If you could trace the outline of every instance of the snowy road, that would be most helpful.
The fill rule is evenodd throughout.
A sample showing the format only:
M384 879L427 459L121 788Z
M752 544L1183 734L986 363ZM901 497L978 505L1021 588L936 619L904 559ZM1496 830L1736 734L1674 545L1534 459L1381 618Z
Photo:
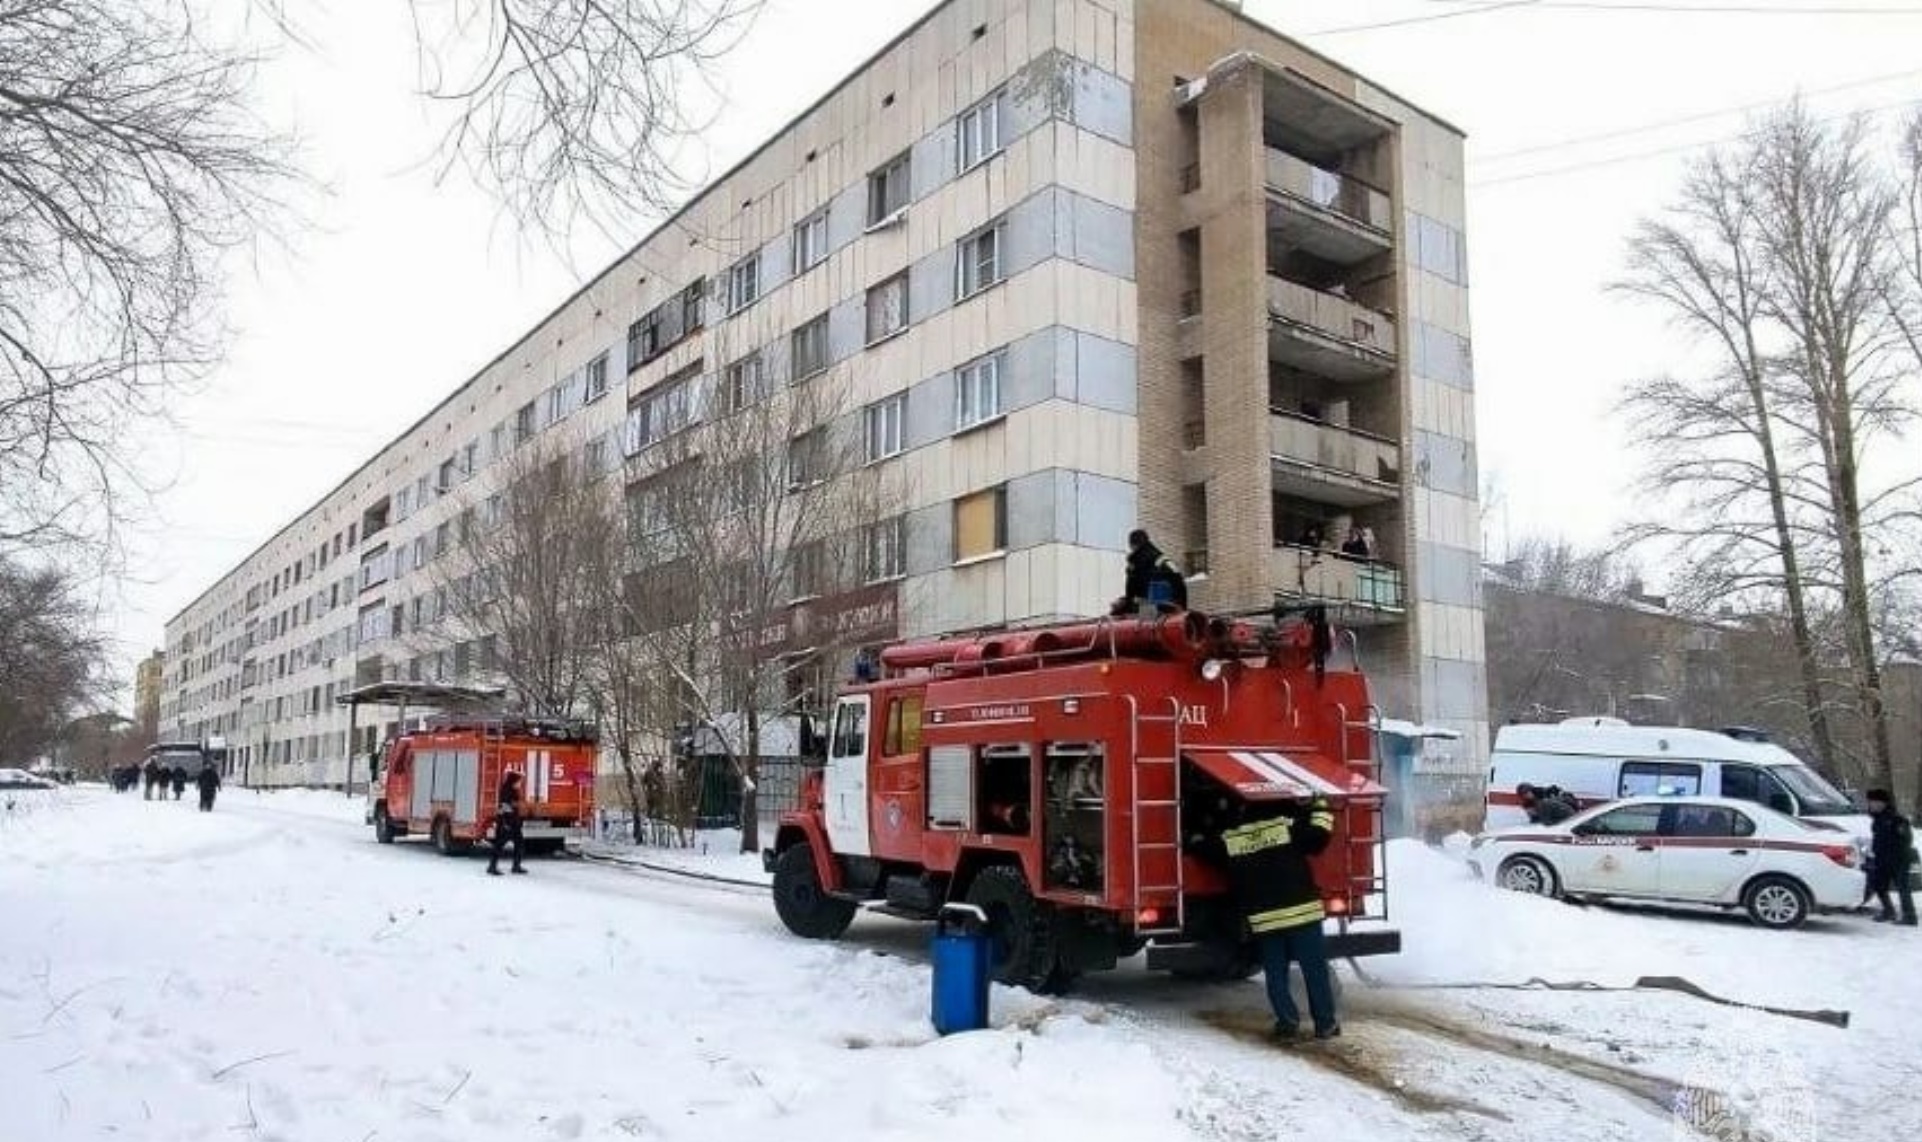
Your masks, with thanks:
M783 933L763 893L578 862L533 861L529 878L487 879L479 862L375 845L344 797L225 795L216 814L83 790L38 813L0 818L0 1056L7 1142L65 1139L729 1139L772 1130L789 1139L1042 1137L1059 1130L1102 1139L1679 1139L1686 1136L1661 1105L1677 1082L1712 1087L1766 1137L1881 1142L1912 1128L1922 996L1914 936L1844 920L1785 937L1715 920L1576 910L1467 883L1456 865L1418 850L1399 863L1397 909L1411 952L1369 970L1398 982L1544 977L1624 983L1641 974L1686 975L1716 993L1789 1006L1854 1008L1849 1032L1652 994L1373 991L1349 980L1345 1038L1337 1049L1282 1051L1252 1041L1264 1023L1258 987L1195 989L1132 970L1091 978L1072 1001L996 992L997 1031L936 1041L926 1023L925 929L865 918L840 946L802 944Z

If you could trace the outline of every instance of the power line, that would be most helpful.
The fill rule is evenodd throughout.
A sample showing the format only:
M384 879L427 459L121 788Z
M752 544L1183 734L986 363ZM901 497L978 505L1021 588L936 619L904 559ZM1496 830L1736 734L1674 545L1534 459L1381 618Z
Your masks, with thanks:
M1469 183L1468 188L1474 189L1539 179L1693 151L1718 144L1749 138L1760 132L1751 130L1701 141L1675 145L1541 170L1494 177ZM1851 110L1817 118L1817 122L1827 122L1854 114L1877 115L1890 111L1922 106L1922 99L1913 99L1867 109Z
M1545 9L1596 12L1818 16L1907 16L1922 15L1922 6L1881 7L1862 5L1765 5L1748 3L1718 4L1648 0L1623 0L1613 3L1602 0L1542 0L1529 6ZM1463 4L1469 0L1429 0L1433 3ZM1477 7L1464 14L1486 10Z
M1312 36L1326 36L1394 28L1460 18L1520 7L1531 7L1540 5L1543 0L1497 0L1475 7L1427 15L1314 30L1302 34Z
M1768 6L1749 4L1656 3L1651 0L1625 0L1619 3L1606 3L1595 0L1494 0L1450 11L1307 31L1300 34L1308 36L1329 36L1392 29L1519 9L1635 14L1745 15L1877 17L1922 16L1922 6L1878 7L1855 5L1814 5ZM1434 3L1463 4L1469 0L1430 0Z
M1471 157L1471 162L1478 164L1496 162L1518 157L1566 149L1595 142L1608 141L1724 117L1729 115L1777 107L1793 96L1784 96L1773 99L1712 109L1684 116L1544 143L1525 146L1491 154ZM1922 69L1912 69L1809 90L1800 94L1808 96L1820 96L1877 85L1897 80L1922 76Z
M1644 13L1774 15L1812 16L1909 16L1922 15L1922 7L1883 8L1863 6L1827 6L1801 5L1777 7L1745 4L1727 5L1639 2L1613 3L1591 2L1587 0L1544 0L1540 8L1602 12L1614 11Z

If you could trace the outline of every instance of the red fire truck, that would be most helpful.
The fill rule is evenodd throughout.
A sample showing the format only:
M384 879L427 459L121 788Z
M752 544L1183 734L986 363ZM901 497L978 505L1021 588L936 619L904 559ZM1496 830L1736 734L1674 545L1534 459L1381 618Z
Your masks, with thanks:
M1244 978L1258 969L1220 868L1190 850L1192 841L1220 830L1240 804L1318 795L1332 804L1334 837L1314 864L1331 918L1330 955L1344 957L1397 952L1400 934L1387 926L1380 783L1372 748L1379 719L1361 672L1329 662L1336 635L1319 611L1267 620L1213 619L1191 612L897 645L882 650L880 678L843 687L820 749L826 759L806 776L801 808L784 816L763 862L773 874L774 907L789 930L808 938L837 938L861 907L906 918L932 919L945 902L973 903L989 918L996 978L1046 991L1145 949L1149 968L1195 978Z
M592 728L564 721L476 715L449 715L429 718L395 738L387 747L381 777L372 790L371 820L377 840L385 844L407 835L426 835L444 855L455 855L486 839L495 814L500 783L508 771L523 774L523 836L529 853L560 851L567 841L586 838L592 821L597 746Z

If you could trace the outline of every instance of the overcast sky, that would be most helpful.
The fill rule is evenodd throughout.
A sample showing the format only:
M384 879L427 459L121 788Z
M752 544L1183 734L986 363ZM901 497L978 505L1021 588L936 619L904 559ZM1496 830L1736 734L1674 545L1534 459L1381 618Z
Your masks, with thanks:
M1666 202L1690 153L1740 133L1754 108L1803 93L1821 114L1867 109L1891 127L1922 99L1922 0L1849 0L1845 7L1887 9L1871 16L1673 11L1739 2L1694 0L1599 12L1594 5L1512 4L1465 16L1451 0L1246 0L1245 9L1468 132L1471 277L1482 475L1500 490L1484 538L1497 558L1510 537L1539 532L1598 542L1628 515L1632 460L1609 410L1622 382L1660 368L1680 352L1655 317L1605 294L1633 220ZM266 70L272 108L297 122L310 163L332 192L312 209L314 228L236 269L231 314L237 332L228 364L179 411L179 438L151 442L152 460L171 478L159 527L136 539L138 575L109 601L126 663L161 644L165 620L498 353L646 230L645 218L618 241L581 235L571 265L546 247L520 241L484 197L455 180L437 188L422 163L436 136L412 90L416 75L403 4L316 4L305 28L316 50L288 50ZM773 0L748 39L722 69L726 97L697 174L722 172L931 6L930 0ZM1843 0L1748 0L1742 8L1844 7ZM1418 18L1396 26L1336 30Z

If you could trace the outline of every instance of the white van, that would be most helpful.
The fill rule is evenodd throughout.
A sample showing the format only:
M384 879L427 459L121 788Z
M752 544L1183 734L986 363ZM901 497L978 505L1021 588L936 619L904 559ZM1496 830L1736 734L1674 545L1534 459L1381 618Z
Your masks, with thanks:
M1841 793L1793 754L1752 731L1636 726L1615 718L1584 717L1553 724L1517 724L1500 727L1493 746L1486 795L1486 829L1493 830L1528 824L1517 790L1518 785L1557 786L1575 796L1583 809L1622 797L1667 795L1726 797L1759 803L1814 824L1836 828L1867 844L1870 820Z

